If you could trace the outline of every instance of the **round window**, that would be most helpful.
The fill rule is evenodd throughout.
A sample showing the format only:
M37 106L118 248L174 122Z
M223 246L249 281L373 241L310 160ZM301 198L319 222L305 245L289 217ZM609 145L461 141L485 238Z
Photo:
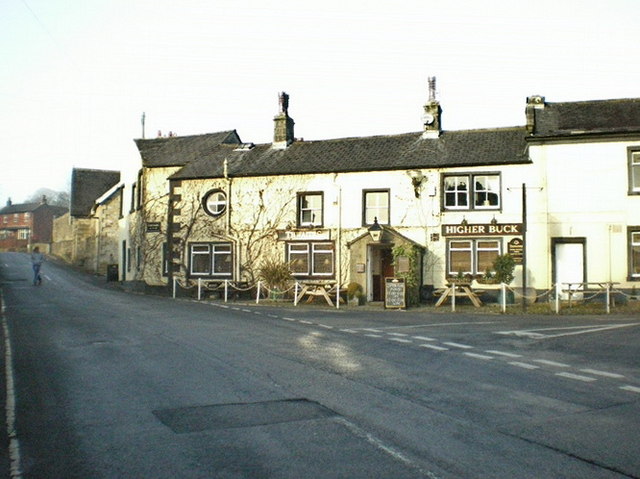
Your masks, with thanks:
M226 208L226 195L223 191L219 190L211 190L204 196L203 201L203 206L206 213L212 216L220 216L225 212Z

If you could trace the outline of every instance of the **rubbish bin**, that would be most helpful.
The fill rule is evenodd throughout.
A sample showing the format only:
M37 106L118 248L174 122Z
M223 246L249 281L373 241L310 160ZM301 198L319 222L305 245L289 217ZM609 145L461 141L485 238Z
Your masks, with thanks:
M107 281L118 281L118 275L119 277L118 269L118 265L116 264L112 264L107 266Z

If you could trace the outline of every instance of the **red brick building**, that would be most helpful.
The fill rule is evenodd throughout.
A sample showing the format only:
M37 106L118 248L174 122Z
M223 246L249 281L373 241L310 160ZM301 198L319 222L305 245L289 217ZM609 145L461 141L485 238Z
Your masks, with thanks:
M5 206L0 210L0 251L26 251L33 245L38 245L47 252L51 242L53 219L65 213L67 209L63 207L48 205L45 196L39 203L12 204L10 199Z

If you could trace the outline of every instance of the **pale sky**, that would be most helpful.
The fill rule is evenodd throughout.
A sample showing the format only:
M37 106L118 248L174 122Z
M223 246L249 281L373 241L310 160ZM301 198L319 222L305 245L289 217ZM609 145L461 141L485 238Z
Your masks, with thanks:
M9 196L17 204L41 187L67 190L73 167L120 170L127 176L141 167L133 139L142 137L141 115L146 112L146 138L156 138L158 130L186 135L236 129L244 142L265 143L272 141L274 116L278 111L278 91L290 93L290 114L295 121L295 135L310 140L421 131L422 107L428 98L427 77L437 76L437 96L443 109L443 127L448 130L523 125L526 96L539 93L551 102L640 97L640 3L636 0L470 1L380 0L0 0L0 207Z

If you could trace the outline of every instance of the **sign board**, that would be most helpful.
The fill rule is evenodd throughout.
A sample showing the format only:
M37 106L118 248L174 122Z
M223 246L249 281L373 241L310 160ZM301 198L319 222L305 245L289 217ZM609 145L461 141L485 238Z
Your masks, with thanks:
M507 252L514 260L515 264L523 264L524 248L524 244L522 238L514 238L508 242L507 248Z
M311 230L277 230L277 239L281 241L306 241L331 240L331 231L327 229Z
M148 233L155 232L160 232L161 230L161 226L160 222L147 222L146 225L146 230Z
M393 308L402 309L406 307L406 287L404 278L392 278L385 278L385 308Z
M442 236L498 236L521 235L523 229L521 223L509 223L507 224L492 223L488 224L458 224L442 225Z

